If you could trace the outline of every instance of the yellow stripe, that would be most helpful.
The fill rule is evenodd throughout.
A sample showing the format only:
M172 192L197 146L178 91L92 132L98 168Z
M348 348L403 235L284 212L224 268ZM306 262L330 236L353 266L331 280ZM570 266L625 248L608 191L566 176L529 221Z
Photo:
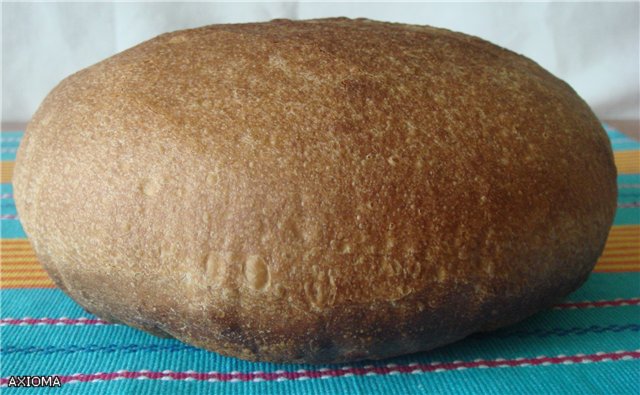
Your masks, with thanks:
M11 276L3 275L0 281L5 282L13 281L24 280L36 281L45 280L49 281L49 276L44 273L31 273L23 274L17 273Z
M640 267L640 260L632 259L625 259L627 260L622 259L618 260L608 259L606 260L601 260L597 262L596 266L603 266L601 267L610 266L624 265L631 266L636 266Z
M613 250L622 249L631 249L636 248L640 249L640 242L632 240L628 241L623 241L607 243L605 246L605 249L615 249Z
M20 263L3 263L0 267L0 271L1 269L16 268L21 268L38 267L42 267L42 265L37 261L32 261L34 262Z
M618 229L617 230L615 226L613 227L612 227L608 235L608 238L615 238L620 237L624 238L633 237L638 237L640 234L640 226L635 229L632 228Z
M613 238L620 237L638 237L640 234L640 229L632 229L628 228L624 229L618 229L612 228L609 235L608 236Z
M35 253L31 247L25 247L13 247L10 249L2 249L0 250L0 254L4 256L6 255L10 255L27 254L27 253L31 254L35 254Z
M635 272L640 271L640 225L621 225L612 227L603 252L594 270L595 271L620 271ZM619 173L640 173L640 151L616 152L616 163Z
M608 262L631 261L640 262L640 254L636 253L627 254L617 253L606 253L601 256L598 260L598 262Z
M635 253L640 254L640 250L637 246L633 246L631 245L629 246L616 246L607 248L604 252L603 255L609 255L614 254L618 255L624 253L631 254Z
M640 271L640 267L636 266L616 265L612 265L610 266L602 267L596 266L596 267L593 272L619 271L619 272L623 271L628 272L636 272Z
M4 242L0 244L0 250L13 249L31 248L31 246L29 242L25 241L26 242L20 242L4 243Z
M7 183L12 182L11 181L13 174L15 162L13 161L2 161L0 164L1 169L0 174L0 182L5 183Z
M626 240L632 240L636 241L640 239L640 234L635 233L637 234L632 233L628 232L630 233L613 233L609 235L607 240L609 241Z
M614 158L619 175L620 174L629 174L640 173L640 151L635 150L633 151L624 151L614 152Z
M2 259L2 265L6 264L17 263L22 263L22 264L30 262L39 262L39 260L34 256L19 257L13 256L9 256L7 257L3 256Z
M2 286L11 286L9 285L17 286L21 286L25 287L41 285L54 285L54 284L51 280L47 279L43 279L35 280L27 279L29 280L20 280L2 281Z
M3 255L2 260L2 266L6 265L4 264L19 263L24 264L30 262L39 262L39 261L36 256L18 257L13 256L5 257Z
M610 238L629 238L640 237L640 229L638 230L626 230L622 231L618 230L612 230L608 236Z
M626 225L614 225L611 230L618 231L631 230L640 228L640 225L634 224L628 224ZM16 240L22 240L20 239L13 239Z
M0 267L0 271L8 270L11 269L23 269L25 270L30 269L43 268L43 267L38 261L37 263L29 264L17 264L3 265Z
M5 281L0 282L0 288L26 288L47 287L55 287L55 285L52 281L48 280L14 280L5 282Z
M48 275L44 269L40 268L36 268L22 269L17 268L13 269L9 269L11 270L9 272L5 271L0 272L0 277L15 276L19 274L29 275L31 274Z
M34 261L38 261L37 257L35 256L36 255L23 253L24 254L16 255L2 255L2 261L3 263L8 262L13 262Z
M56 288L56 286L52 284L45 284L41 285L35 284L37 285L29 286L30 287L18 286L12 285L0 286L0 289L19 289L32 288L36 288L51 289Z
M625 255L627 259L640 259L640 251L636 249L622 249L624 250L616 249L605 249L600 259L604 259L610 257L625 257Z
M36 261L37 263L37 259L33 256L21 257L14 257L8 256L10 257L4 257L3 255L3 265L5 261L6 262L10 263L15 262L29 262Z
M607 243L605 246L605 250L632 250L635 248L640 249L640 242L632 241L629 241L625 242L621 242Z
M40 262L35 261L37 262L21 263L15 263L5 264L3 263L0 267L0 271L3 271L9 269L24 269L43 268L43 267L40 263Z
M637 226L626 226L623 228L618 228L618 226L614 226L610 229L610 233L609 236L615 236L634 235L638 235L640 231L639 227Z
M632 266L640 268L640 261L636 260L611 260L607 259L609 260L599 261L597 262L596 266L601 267L605 267L621 265L625 265Z
M621 238L609 239L606 244L607 246L609 245L613 246L628 245L636 245L640 246L640 238L631 237L629 238Z
M609 256L605 256L607 257L603 257L598 260L597 264L602 264L623 263L621 262L627 263L631 263L635 264L640 265L640 258L639 256L627 257Z
M605 245L604 253L612 252L621 253L625 252L631 254L636 253L640 254L640 243L627 243L625 244L618 244L608 245L610 244Z
M621 226L613 226L608 237L601 259L610 259L606 256L613 253L619 254L624 253L632 254L635 252L640 255L640 225L623 225Z
M36 256L30 255L32 256L2 256L2 264L6 263L27 262L38 262L38 260Z
M2 282L6 281L21 280L49 280L48 274L43 272L41 273L17 273L9 275L6 274L2 276Z
M640 225L616 225L611 228L610 234L614 234L631 233L636 233L640 232Z
M640 262L620 262L618 263L599 263L595 266L597 267L640 267Z
M608 257L606 256L615 257L625 256L629 258L636 258L636 259L640 258L640 250L631 248L629 249L609 249L605 250L602 256L603 257Z

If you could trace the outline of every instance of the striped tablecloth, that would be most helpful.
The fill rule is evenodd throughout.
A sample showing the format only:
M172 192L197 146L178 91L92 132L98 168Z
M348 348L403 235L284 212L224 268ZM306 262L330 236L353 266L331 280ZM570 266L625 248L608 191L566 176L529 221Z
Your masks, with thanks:
M3 394L62 393L104 394L247 393L393 393L402 394L435 392L494 393L640 393L640 144L607 127L615 151L619 188L618 211L604 253L587 283L561 303L517 325L487 334L472 336L455 344L429 352L380 361L338 365L317 366L252 363L200 350L170 339L160 339L122 325L109 324L87 313L53 285L37 261L22 229L15 209L10 181L16 152L23 132L2 132L1 137L2 172L1 177L1 316L1 389ZM7 384L41 383L40 379L24 377L55 375L51 382L60 381L61 386L52 388L13 388Z

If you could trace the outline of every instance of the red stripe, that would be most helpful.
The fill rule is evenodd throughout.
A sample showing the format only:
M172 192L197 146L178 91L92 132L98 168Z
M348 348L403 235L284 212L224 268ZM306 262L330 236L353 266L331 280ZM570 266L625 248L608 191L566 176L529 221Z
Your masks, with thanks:
M607 242L605 246L604 251L621 248L622 247L633 247L638 248L638 242L640 238L634 237L633 239L629 239L625 240L617 239L616 240Z
M2 267L0 267L0 274L21 273L30 273L28 272L35 273L39 273L46 274L46 272L40 267L31 268L13 269L6 269Z
M243 382L256 381L294 380L305 379L332 378L347 376L382 375L419 373L458 370L473 368L487 368L550 365L640 359L640 351L618 351L609 353L581 354L570 356L545 357L485 360L442 362L435 362L424 364L416 363L405 365L397 365L389 364L384 366L346 367L339 369L327 369L288 371L264 372L259 371L222 373L216 372L129 371L123 370L117 372L64 375L59 376L61 383L91 382L96 380L109 381L123 378L128 379L173 380L224 381L239 381ZM6 386L9 378L0 378L0 385Z
M109 322L99 319L83 318L85 317L77 318L68 318L64 317L55 319L49 318L30 318L14 319L12 318L0 319L0 326L7 325L18 325L22 326L31 325L114 325Z
M35 260L21 261L8 261L10 262L2 261L3 265L0 265L0 267L5 267L10 265L15 266L33 266L42 267L42 266L39 261L34 259Z
M45 281L45 283L37 284L30 284L26 285L18 284L0 284L0 289L32 289L53 288L57 288L55 284L51 282L46 283Z
M609 257L604 257L597 261L597 265L604 264L610 265L621 264L627 264L640 263L640 260L636 257L614 257L608 258ZM616 259L621 258L621 261ZM611 260L614 259L615 258L615 260ZM632 259L635 258L637 259Z
M640 207L640 202L626 202L624 203L618 203L617 207L620 208L635 208Z
M626 225L616 225L612 226L612 230L626 230L636 228L639 226L637 225L632 224L628 224Z
M633 260L617 261L598 261L595 267L596 269L601 268L612 268L619 267L632 268L636 267L640 268L640 261L636 259L635 260L631 259Z
M609 238L606 243L605 248L609 246L626 245L637 242L639 238L638 235L632 234L634 235L628 235L624 234L626 235L620 235L614 236Z
M635 251L619 251L621 252L615 251L607 251L605 250L600 259L604 259L612 257L633 257L640 258L640 248Z
M7 282L19 280L49 280L49 278L45 271L32 276L21 276L7 275L3 275L2 278L3 282Z
M614 251L635 250L638 251L640 250L640 246L629 243L621 246L613 246L605 247L603 255Z
M639 226L637 225L632 225L630 226L615 226L611 228L609 235L613 235L623 233L633 233L637 234L639 231Z
M619 232L613 231L608 235L607 240L607 241L628 240L633 240L637 238L640 233L640 227L633 230L627 230Z
M557 304L553 306L553 309L574 309L585 308L608 307L618 306L633 305L640 305L640 298L632 298L630 299L621 299L611 300L591 301L569 302Z

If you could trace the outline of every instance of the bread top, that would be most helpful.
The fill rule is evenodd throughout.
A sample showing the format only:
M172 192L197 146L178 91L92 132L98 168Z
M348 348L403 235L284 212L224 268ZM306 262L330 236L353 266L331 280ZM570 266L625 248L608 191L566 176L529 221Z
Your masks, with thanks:
M272 329L355 306L371 312L371 320L382 318L379 307L403 309L395 318L450 302L452 316L479 314L509 298L525 298L549 286L587 275L601 252L615 211L616 175L610 144L594 114L569 86L528 59L475 37L435 28L339 18L295 22L284 20L255 24L218 25L164 34L66 78L47 98L30 123L18 159L16 191L25 228L42 258L72 269L60 281L86 304L142 300L125 315L138 318L152 313L167 317L190 315L236 320L243 325ZM153 296L164 308L146 300Z

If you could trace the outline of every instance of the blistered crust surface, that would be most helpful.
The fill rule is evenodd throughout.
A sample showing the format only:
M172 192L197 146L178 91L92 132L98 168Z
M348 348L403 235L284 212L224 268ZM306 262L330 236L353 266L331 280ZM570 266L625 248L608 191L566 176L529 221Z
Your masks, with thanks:
M199 346L248 359L317 363L382 357L431 348L482 330L518 321L567 294L583 282L601 253L615 211L615 170L609 141L589 107L566 85L529 60L479 39L440 29L359 20L333 19L315 21L213 26L165 34L70 76L51 92L33 118L18 153L14 182L16 201L23 224L39 258L59 286L91 312L159 334L167 334Z

